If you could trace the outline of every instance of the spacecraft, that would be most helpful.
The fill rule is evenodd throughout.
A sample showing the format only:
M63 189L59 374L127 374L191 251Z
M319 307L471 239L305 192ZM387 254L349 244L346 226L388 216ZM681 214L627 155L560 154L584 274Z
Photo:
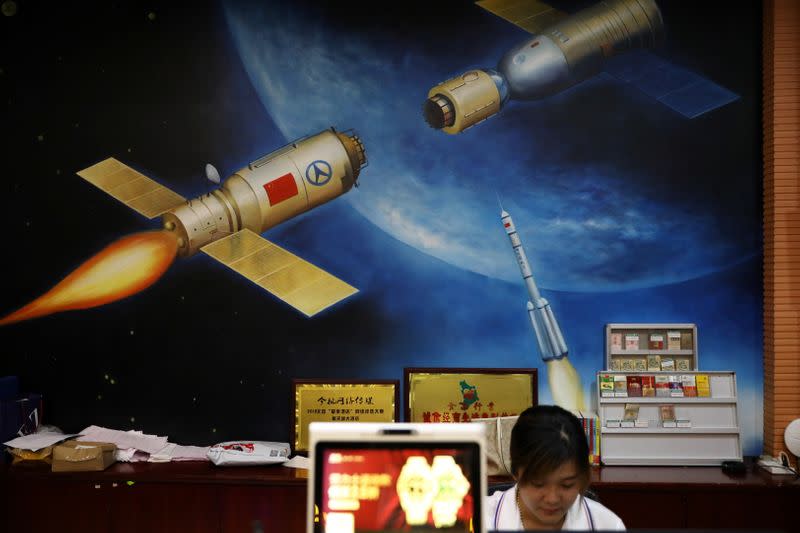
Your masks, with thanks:
M450 134L460 133L498 113L509 100L537 100L556 94L603 71L622 82L634 85L650 97L691 119L738 99L738 95L702 77L669 63L647 50L659 47L664 38L664 26L660 11L654 0L606 0L569 16L538 0L482 0L477 2L481 7L531 33L532 37L508 51L502 58L496 68L474 69L431 88L423 107L424 118L430 126Z
M581 410L585 408L580 377L568 357L568 349L560 328L548 301L542 297L536 284L524 249L510 214L502 209L501 220L509 238L529 296L527 310L537 341L542 360L546 363L551 394L555 403L568 410Z
M360 172L367 162L364 147L359 137L354 132L339 132L331 128L313 135L299 139L250 163L223 181L219 187L199 197L189 200L115 159L109 158L79 172L79 176L149 219L161 217L163 229L175 238L178 257L186 257L202 252L238 273L310 317L355 293L357 289L321 269L258 235L276 225L339 197L356 185ZM221 182L215 169L206 167L206 172L212 182Z

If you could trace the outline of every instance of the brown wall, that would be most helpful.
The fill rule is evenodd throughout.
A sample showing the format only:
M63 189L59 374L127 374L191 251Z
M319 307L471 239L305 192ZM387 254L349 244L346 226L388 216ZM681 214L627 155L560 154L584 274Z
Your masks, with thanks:
M783 430L791 420L800 417L800 235L800 87L800 3L796 0L768 0L764 3L763 98L764 145L764 426L764 453L775 455L784 448Z

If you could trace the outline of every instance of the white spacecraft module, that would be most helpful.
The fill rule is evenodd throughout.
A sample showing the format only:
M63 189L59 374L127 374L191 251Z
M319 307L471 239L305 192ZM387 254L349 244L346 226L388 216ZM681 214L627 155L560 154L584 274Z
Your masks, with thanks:
M476 4L532 34L530 38L510 50L504 55L495 69L476 69L442 82L430 89L423 107L424 118L430 126L450 134L459 133L498 113L509 100L534 100L554 95L603 71L621 82L633 85L656 101L689 118L694 118L738 99L738 95L698 75L671 64L647 51L660 45L664 38L664 25L660 11L654 0L607 0L570 15L555 9L546 2L537 0L480 0Z
M547 300L542 297L534 280L531 268L512 219L504 209L501 213L501 219L514 251L516 259L531 299L527 302L527 309L537 340L541 356L544 362L562 359L568 355L568 350L561 330Z
M352 132L337 132L332 128L311 136L299 139L253 162L228 177L220 187L209 193L188 201L183 197L113 158L107 159L79 172L81 177L148 218L162 217L163 227L177 237L179 256L186 257L201 251L242 275L310 317L356 292L355 288L258 235L267 229L325 203L349 191L357 182L360 171L366 164L366 155L361 139Z

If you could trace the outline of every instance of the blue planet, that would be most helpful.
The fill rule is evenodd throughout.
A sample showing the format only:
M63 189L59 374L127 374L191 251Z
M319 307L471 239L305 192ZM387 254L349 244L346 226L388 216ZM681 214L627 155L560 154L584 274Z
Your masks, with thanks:
M528 250L540 287L573 291L612 291L649 287L688 280L724 269L760 252L756 204L732 217L729 209L713 209L708 196L723 183L732 199L754 195L748 167L736 166L718 156L738 149L735 131L718 131L736 108L716 111L717 115L690 121L609 76L600 75L556 96L537 102L512 103L502 114L455 137L426 127L421 115L428 88L471 67L493 67L505 51L528 34L471 3L448 3L452 23L445 31L430 23L412 31L400 28L394 16L375 14L347 24L347 6L326 10L314 4L225 3L226 18L249 77L267 112L287 141L330 127L354 128L365 141L370 165L356 194L346 199L364 218L394 238L451 265L492 278L513 281L519 278L503 232L499 230L499 200L512 215Z

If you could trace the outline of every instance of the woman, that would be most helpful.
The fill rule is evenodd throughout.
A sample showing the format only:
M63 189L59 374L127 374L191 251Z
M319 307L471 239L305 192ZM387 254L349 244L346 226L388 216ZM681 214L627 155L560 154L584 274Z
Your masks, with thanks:
M569 412L558 406L537 406L524 410L512 430L510 446L511 467L517 484L508 490L495 492L488 500L486 519L487 530L552 530L557 529L580 530L624 530L625 526L619 517L601 504L583 496L583 492L588 488L590 477L589 454L587 440L580 421Z

